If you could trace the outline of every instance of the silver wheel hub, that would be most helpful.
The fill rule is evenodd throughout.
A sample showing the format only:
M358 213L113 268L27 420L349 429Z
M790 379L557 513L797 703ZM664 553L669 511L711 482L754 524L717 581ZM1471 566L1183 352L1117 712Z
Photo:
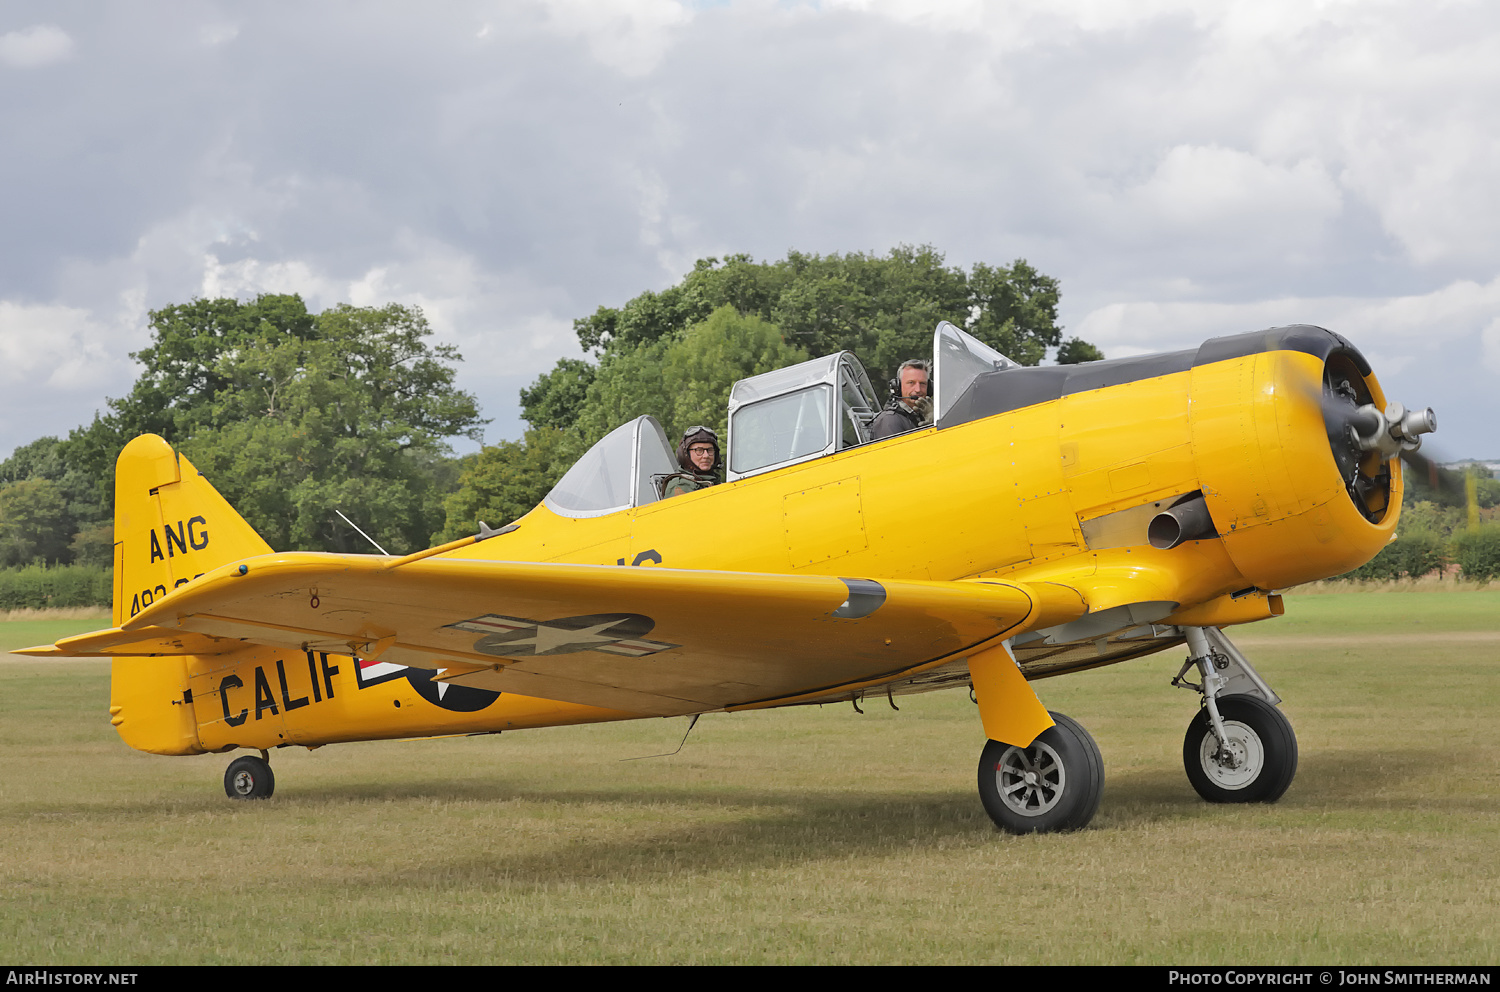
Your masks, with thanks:
M235 774L232 781L233 786L237 794L244 796L250 795L254 789L255 783L253 775L250 772L242 770Z
M1208 777L1216 786L1231 791L1242 789L1253 783L1265 767L1265 751L1259 736L1249 726L1237 721L1224 721L1226 740L1221 745L1212 733L1205 734L1199 748L1201 766Z
M1049 811L1062 799L1066 786L1067 777L1061 758L1054 749L1044 743L1035 743L1029 748L1009 747L995 765L996 785L1000 798L1010 810L1024 816L1039 816Z

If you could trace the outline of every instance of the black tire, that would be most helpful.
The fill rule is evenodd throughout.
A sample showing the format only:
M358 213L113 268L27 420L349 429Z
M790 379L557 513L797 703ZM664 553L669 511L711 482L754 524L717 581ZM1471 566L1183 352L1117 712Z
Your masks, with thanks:
M224 777L224 785L226 794L229 798L238 800L267 799L271 797L274 791L275 783L274 775L268 762L257 756L242 756L229 765Z
M979 794L987 813L999 828L1014 834L1059 832L1083 829L1097 812L1103 787L1102 755L1093 739L1081 725L1062 714L1050 713L1056 725L1043 732L1027 749L990 740L982 751L978 772Z
M1204 800L1217 803L1275 802L1286 792L1296 773L1298 754L1296 738L1289 720L1277 707L1255 696L1235 694L1215 700L1228 737L1232 762L1217 756L1218 749L1206 706L1201 710L1190 724L1183 745L1184 768L1193 787Z

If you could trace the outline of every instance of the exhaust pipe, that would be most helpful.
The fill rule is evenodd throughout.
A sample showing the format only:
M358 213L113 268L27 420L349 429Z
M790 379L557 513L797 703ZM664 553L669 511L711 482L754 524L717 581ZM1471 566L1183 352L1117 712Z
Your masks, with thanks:
M1217 536L1216 530L1203 498L1200 493L1154 516L1148 526L1148 541L1152 547L1163 551L1174 548L1187 541Z

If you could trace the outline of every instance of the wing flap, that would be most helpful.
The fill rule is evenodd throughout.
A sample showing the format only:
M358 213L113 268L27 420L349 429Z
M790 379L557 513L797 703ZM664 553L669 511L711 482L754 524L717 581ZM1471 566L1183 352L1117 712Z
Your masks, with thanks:
M1036 626L1065 622L1083 610L1081 603L1039 595L1016 583L894 581L817 576L429 558L394 567L388 558L288 553L253 559L209 574L159 600L125 625L126 629L158 627L290 648L347 652L426 668L443 668L444 658L465 662L450 681L638 712L697 712L886 679Z

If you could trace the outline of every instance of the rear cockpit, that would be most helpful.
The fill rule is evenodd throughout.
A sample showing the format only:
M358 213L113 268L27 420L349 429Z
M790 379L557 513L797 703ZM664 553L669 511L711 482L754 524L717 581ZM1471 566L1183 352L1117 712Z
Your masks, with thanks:
M735 382L729 397L729 451L727 476L730 481L820 457L869 441L869 424L880 408L865 370L853 353L846 351Z
M870 424L882 408L863 365L852 352L845 351L737 381L729 393L726 478L729 482L830 455L871 441ZM660 423L645 415L622 426L598 441L562 478L543 501L552 512L569 517L595 517L661 500L664 481L682 471ZM934 331L932 390L937 426L979 375L1020 366L945 320Z

